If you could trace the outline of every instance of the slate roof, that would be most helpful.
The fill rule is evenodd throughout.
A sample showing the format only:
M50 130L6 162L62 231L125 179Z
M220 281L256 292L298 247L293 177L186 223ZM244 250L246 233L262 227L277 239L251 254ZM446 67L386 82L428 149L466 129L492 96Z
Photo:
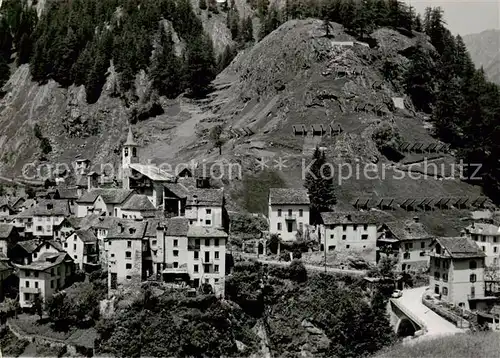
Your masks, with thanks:
M189 206L202 206L221 207L223 204L223 200L224 196L223 193L223 189L209 189L195 188L190 190L186 205ZM195 196L196 198L196 203L195 200Z
M153 165L146 165L137 163L129 164L129 167L143 175L154 181L164 182L167 181L173 182L175 180L175 176Z
M133 192L133 190L123 189L109 189L100 188L98 189L94 189L86 193L80 197L77 201L77 203L94 203L98 196L101 196L106 204L120 204L124 202Z
M95 225L99 222L99 218L103 218L105 217L101 214L91 214L84 217L71 217L67 218L68 222L72 225L73 228L78 229L88 229L94 227L98 227Z
M57 190L57 194L58 194L60 199L78 199L78 188L58 188Z
M187 198L189 194L189 189L182 183L179 182L175 183L165 183L163 184L165 188L171 192L179 198Z
M18 210L22 207L29 208L35 205L36 203L34 199L27 199L23 202L24 201L18 201L15 206L15 209Z
M472 234L486 235L491 236L500 236L500 227L492 224L482 223L475 223L471 225L469 225L466 229L466 231Z
M219 229L211 227L195 226L190 226L188 230L187 236L189 237L200 238L227 238L227 233Z
M124 144L124 145L129 146L137 146L139 145L135 142L131 127L129 125L129 129L126 141Z
M416 222L412 220L405 221L394 221L385 223L388 228L394 237L401 241L425 239L434 237L428 233L422 223Z
M129 197L122 207L122 210L141 211L152 211L156 210L155 206L153 205L146 195L134 194L133 195Z
M30 240L22 241L21 241L17 243L17 245L24 249L27 253L31 253L35 251L38 247L39 245L39 241L35 239Z
M28 208L24 211L18 214L18 217L48 216L68 216L72 214L68 200L54 199L42 199L38 204L32 207Z
M183 217L174 217L167 220L166 227L165 235L168 236L180 236L180 237L189 235L188 234L189 228L189 221L187 218Z
M441 237L435 239L449 254L453 258L464 258L485 257L486 255L476 243L472 240L465 237Z
M91 229L85 229L83 230L79 230L75 231L75 234L85 243L90 243L97 242L97 238Z
M59 242L52 240L48 240L44 241L38 241L38 243L35 250L32 251L36 251L41 247L47 244L48 243L53 247L60 252L64 252L64 250L62 246Z
M14 226L9 224L0 224L0 239L8 239L10 236L14 228Z
M147 226L145 234L146 237L156 237L156 231L160 223L160 220L158 219L147 219Z
M65 261L73 261L71 257L65 252L55 253L51 253L47 252L42 254L38 259L27 265L16 265L18 268L25 269L35 270L39 271L43 271L59 264Z
M285 205L287 204L292 205L310 205L310 200L306 189L290 188L270 188L269 191L270 205Z
M2 272L8 270L13 270L13 268L8 264L4 262L0 261L0 272Z
M136 239L144 239L147 225L147 221L139 221L124 219L120 219L116 224L111 227L107 236L107 239L127 239L131 240Z
M349 211L347 212L325 212L321 213L323 224L327 225L350 224L379 224L384 222L387 220L392 220L393 217L384 212L374 211Z

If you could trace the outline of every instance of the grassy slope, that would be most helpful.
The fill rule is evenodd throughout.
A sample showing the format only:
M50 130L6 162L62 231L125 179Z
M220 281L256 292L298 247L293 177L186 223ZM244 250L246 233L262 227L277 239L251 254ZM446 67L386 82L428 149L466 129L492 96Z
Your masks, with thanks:
M467 334L469 335L462 334L453 336L421 341L412 345L398 345L387 349L375 356L377 358L429 358L452 357L456 358L485 357L497 357L500 350L500 335L496 332L487 332L489 333Z

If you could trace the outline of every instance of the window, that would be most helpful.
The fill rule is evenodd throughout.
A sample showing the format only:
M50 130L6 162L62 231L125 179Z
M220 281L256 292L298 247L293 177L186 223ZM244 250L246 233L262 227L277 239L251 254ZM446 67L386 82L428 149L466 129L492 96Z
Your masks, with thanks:
M178 246L178 241L179 240L175 239L173 241L173 246L176 247ZM154 245L156 245L156 240L153 241Z
M481 236L481 241L484 242L486 241L486 236L482 235L484 236Z
M197 273L199 272L199 265L194 265L194 272Z
M39 277L39 272L37 271L34 272L34 277L37 277L35 278Z
M77 255L74 255L74 258L75 260L79 258L78 257Z
M207 225L211 225L211 220L205 220L205 224Z
M200 239L195 239L195 246L198 246L199 248L200 244Z
M219 265L214 265L214 272L217 273L219 272Z
M178 268L178 262L173 262L173 266L174 268Z
M54 281L52 280L51 279L50 284L51 288L54 288Z
M210 246L210 239L205 239L205 246Z
M444 273L446 274L443 274L443 280L444 282L448 282L448 274Z
M366 224L365 225L364 223L363 228L365 231L368 229L368 225Z
M281 217L282 215L282 210L280 209L278 209L277 214L278 217Z
M421 249L425 249L425 242L421 242Z
M439 294L440 292L439 285L436 284L434 290L435 294Z
M367 240L368 239L368 235L364 234L361 236L362 241L363 240Z
M498 248L496 245L493 249L493 252L496 253L498 252Z
M128 263L126 265L126 269L132 269L132 264Z
M282 230L282 224L281 223L277 223L277 230L280 231Z
M215 259L219 259L219 252L217 251L214 252Z
M68 243L66 241L64 244L64 248L67 248L68 247Z
M486 246L481 246L483 252L484 252L486 248L484 247Z
M50 244L48 243L46 243L45 248L48 249L50 248Z
M347 225L342 225L343 229L343 231L346 231L347 229Z
M29 301L30 297L30 294L29 293L25 293L24 295L24 299L25 301Z
M132 256L132 255L131 251L126 251L125 254L126 258L131 258Z
M209 215L211 214L211 209L206 208L208 209L206 209L206 214Z
M51 271L51 276L54 276L54 268L52 268Z
M126 278L127 280L131 280L133 278L129 275L127 275Z
M132 247L132 242L131 241L127 241L127 247L130 248Z
M497 237L493 237L493 242L496 243L497 243Z
M438 272L434 272L434 278L435 280L439 280L440 278L440 273Z
M328 251L334 251L336 246L334 245L330 245L332 246L328 246Z
M219 239L214 239L214 246L217 247L219 246Z
M293 213L292 209L288 209L288 215L290 218L293 214Z
M194 259L199 259L199 252L198 251L194 251Z
M124 148L124 153L125 157L128 157L129 153L128 148Z
M299 209L299 217L303 217L303 209Z
M410 259L411 256L409 252L405 252L403 256L403 259Z
M30 287L30 282L28 281L25 282L25 287L28 288Z
M330 239L334 239L334 234L331 234L330 237Z
M477 276L476 278L476 274L471 274L470 277L470 282L476 282Z
M112 258L116 256L115 255L114 253L110 253L112 254L110 255Z
M413 243L406 243L405 246L405 250L407 251L413 249Z
M442 292L443 296L447 296L448 294L448 288L447 287L443 287L443 288Z
M471 287L471 297L475 297L475 287ZM472 310L472 307L471 308Z
M177 250L173 250L173 255L174 257L178 257L179 253L179 251Z
M342 240L346 240L346 235L342 235Z
M420 257L424 257L425 255L425 251L424 253L423 251L419 253Z
M471 269L475 269L477 268L477 264L476 261L472 260L469 262L469 268Z
M156 246L157 244L157 240L152 240L151 244L152 246Z
M35 288L39 288L39 283L37 282L34 283L35 287Z
M356 231L357 229L357 224L354 224L353 226L353 230Z
M346 245L346 249L349 249L350 247L350 245Z
M75 243L73 246L73 250L76 251L77 250L77 246Z

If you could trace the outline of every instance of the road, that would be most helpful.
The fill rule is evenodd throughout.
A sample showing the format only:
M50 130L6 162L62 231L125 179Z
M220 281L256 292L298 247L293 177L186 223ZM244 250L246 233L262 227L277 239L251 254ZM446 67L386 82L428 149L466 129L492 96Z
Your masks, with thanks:
M465 332L465 330L458 328L452 323L443 318L431 310L422 303L421 298L427 288L428 287L418 287L420 288L409 289L405 289L402 296L397 301L423 321L427 329L427 333L424 335L412 340L412 342L418 341L423 339L434 338L440 336L451 335Z

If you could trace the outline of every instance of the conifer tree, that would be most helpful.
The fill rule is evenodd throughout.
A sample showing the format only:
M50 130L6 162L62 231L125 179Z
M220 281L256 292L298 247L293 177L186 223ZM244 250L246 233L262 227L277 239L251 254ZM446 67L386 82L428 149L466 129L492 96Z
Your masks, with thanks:
M9 80L10 74L10 69L8 64L4 56L5 55L0 54L0 91L1 93L1 89L5 83Z
M160 46L157 50L154 61L153 67L150 74L153 83L153 87L157 89L160 95L163 95L169 98L175 98L182 90L182 70L181 62L175 54L174 44L171 33L170 31L166 32L162 29L160 31Z
M202 10L206 10L207 8L207 4L206 0L199 0L199 8Z
M241 33L243 42L248 43L246 42L251 42L254 40L253 29L253 24L252 19L249 15L247 18L243 20Z
M186 71L185 75L187 88L192 96L199 97L205 95L209 88L210 82L214 79L216 70L213 46L211 39L204 34L200 34L187 43L186 50Z

